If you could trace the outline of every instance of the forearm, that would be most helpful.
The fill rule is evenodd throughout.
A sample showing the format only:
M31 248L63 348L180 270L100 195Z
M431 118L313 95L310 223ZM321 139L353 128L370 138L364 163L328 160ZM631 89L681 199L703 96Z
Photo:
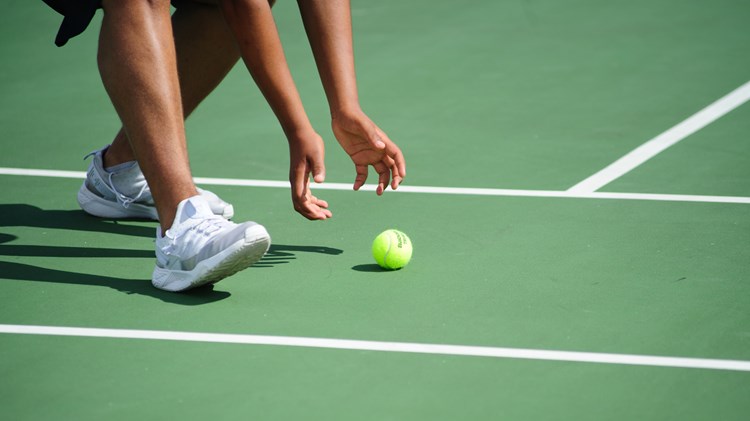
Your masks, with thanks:
M316 62L323 86L333 115L346 110L359 109L359 104L356 81L352 40L352 34L351 13L349 0L298 0L300 11Z
M226 19L237 41L244 63L275 114L288 138L295 133L312 130L287 64L268 0L221 0L221 6Z

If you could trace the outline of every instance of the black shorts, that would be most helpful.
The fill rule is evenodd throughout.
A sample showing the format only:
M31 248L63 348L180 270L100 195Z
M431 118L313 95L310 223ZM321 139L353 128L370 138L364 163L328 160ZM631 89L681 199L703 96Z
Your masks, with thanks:
M69 39L82 33L88 27L96 12L101 6L102 0L42 0L49 6L64 16L62 23L55 39L55 45L60 46L65 45ZM178 2L172 1L173 5Z
M94 16L97 9L101 8L101 0L42 0L49 6L64 16L63 20L56 37L55 42L56 46L62 46L66 44L69 39L80 34L87 28Z

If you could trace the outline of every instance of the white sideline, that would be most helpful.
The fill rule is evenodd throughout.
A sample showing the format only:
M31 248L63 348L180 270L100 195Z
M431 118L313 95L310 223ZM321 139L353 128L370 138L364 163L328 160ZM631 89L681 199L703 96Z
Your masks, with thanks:
M394 342L301 337L206 333L167 331L114 329L0 324L0 333L15 334L130 339L163 340L233 344L259 345L373 351L483 357L609 364L739 371L750 371L750 361L621 354L493 347Z
M664 150L701 129L746 102L750 99L750 81L671 128L643 144L603 169L568 189L569 192L578 193L588 193L596 191L639 166Z
M401 185L395 193L413 193L459 195L490 196L566 198L637 200L718 203L750 204L750 197L690 195L635 193L556 191L480 188L445 187ZM195 177L195 182L200 185L217 185L251 187L289 188L289 181L242 179ZM67 171L36 169L6 168L0 167L0 175L37 176L46 177L84 179L86 172L78 171ZM345 183L310 184L314 190L352 190L352 185ZM374 191L376 186L370 185L364 185L361 190Z

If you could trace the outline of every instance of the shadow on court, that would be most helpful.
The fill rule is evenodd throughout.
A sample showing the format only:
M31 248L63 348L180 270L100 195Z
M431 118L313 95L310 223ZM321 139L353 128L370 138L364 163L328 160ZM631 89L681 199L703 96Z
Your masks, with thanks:
M354 266L353 265L352 270L353 270L361 272L389 272L378 265L376 264L362 264Z
M110 276L94 275L46 268L25 264L4 261L0 261L0 279L7 279L28 281L109 287L128 294L136 294L150 296L166 302L185 305L199 305L218 301L229 297L231 293L223 291L215 291L211 285L191 290L181 293L172 293L154 288L148 279L128 279Z
M331 255L339 255L343 253L343 250L324 246L305 246L278 244L272 244L266 254L262 259L252 266L252 268L267 268L282 264L286 264L291 262L297 258L294 252L315 253Z
M150 258L155 256L153 250L139 250L84 247L60 246L22 245L5 244L17 239L16 236L0 233L0 256L24 256L47 257L62 257L103 258Z
M125 222L98 218L91 216L80 210L46 210L27 204L1 204L0 209L0 227L7 226L33 227L95 232L152 238L155 234L155 226L132 225Z
M230 297L231 293L224 291L215 291L211 285L178 293L166 292L153 287L149 279L129 279L104 275L95 275L41 267L27 264L4 261L0 260L0 279L5 279L108 287L129 294L136 294L150 296L166 302L185 305L199 305L218 301ZM0 234L0 256L70 257L77 258L105 257L120 258L146 258L155 256L153 251L97 248L16 245L6 244L16 239L14 235ZM266 268L288 263L296 259L295 252L308 252L337 255L344 252L339 249L317 246L272 245L269 251L253 268Z
M108 287L125 293L149 296L171 303L186 305L198 305L219 301L230 296L230 292L214 291L212 285L182 293L172 293L156 289L151 284L149 279L129 279L105 275L89 274L43 267L14 262L0 261L0 279L6 279ZM155 233L155 226L149 226L130 224L126 221L115 221L93 217L80 210L46 210L27 204L2 204L0 208L0 227L26 227L80 231L140 237L153 238ZM88 247L33 245L16 245L11 243L18 237L0 233L0 256L34 257L93 258L143 258L154 259L154 250L121 249Z
M229 292L215 291L211 285L180 293L172 293L159 290L153 287L149 279L130 279L98 274L89 274L31 265L24 263L0 261L0 279L6 279L108 287L125 293L150 296L167 302L185 305L197 305L218 301L231 296ZM131 225L126 222L102 219L91 216L80 210L44 210L34 206L25 204L0 204L0 227L27 227L81 231L152 238L155 231L153 226ZM153 249L145 250L91 247L36 245L16 245L11 243L19 237L0 232L0 256L27 257L100 258L130 258L155 259ZM322 246L308 246L273 244L268 252L253 268L268 268L294 261L297 253L317 253L331 255L341 255L343 250ZM154 264L149 260L148 265Z

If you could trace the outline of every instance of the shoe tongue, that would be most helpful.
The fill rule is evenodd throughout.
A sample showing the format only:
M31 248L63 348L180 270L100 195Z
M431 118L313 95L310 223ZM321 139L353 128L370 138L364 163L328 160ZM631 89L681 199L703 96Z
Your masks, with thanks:
M212 212L207 202L200 196L195 196L181 202L177 211L177 220L182 223L192 218L205 218L212 215Z

